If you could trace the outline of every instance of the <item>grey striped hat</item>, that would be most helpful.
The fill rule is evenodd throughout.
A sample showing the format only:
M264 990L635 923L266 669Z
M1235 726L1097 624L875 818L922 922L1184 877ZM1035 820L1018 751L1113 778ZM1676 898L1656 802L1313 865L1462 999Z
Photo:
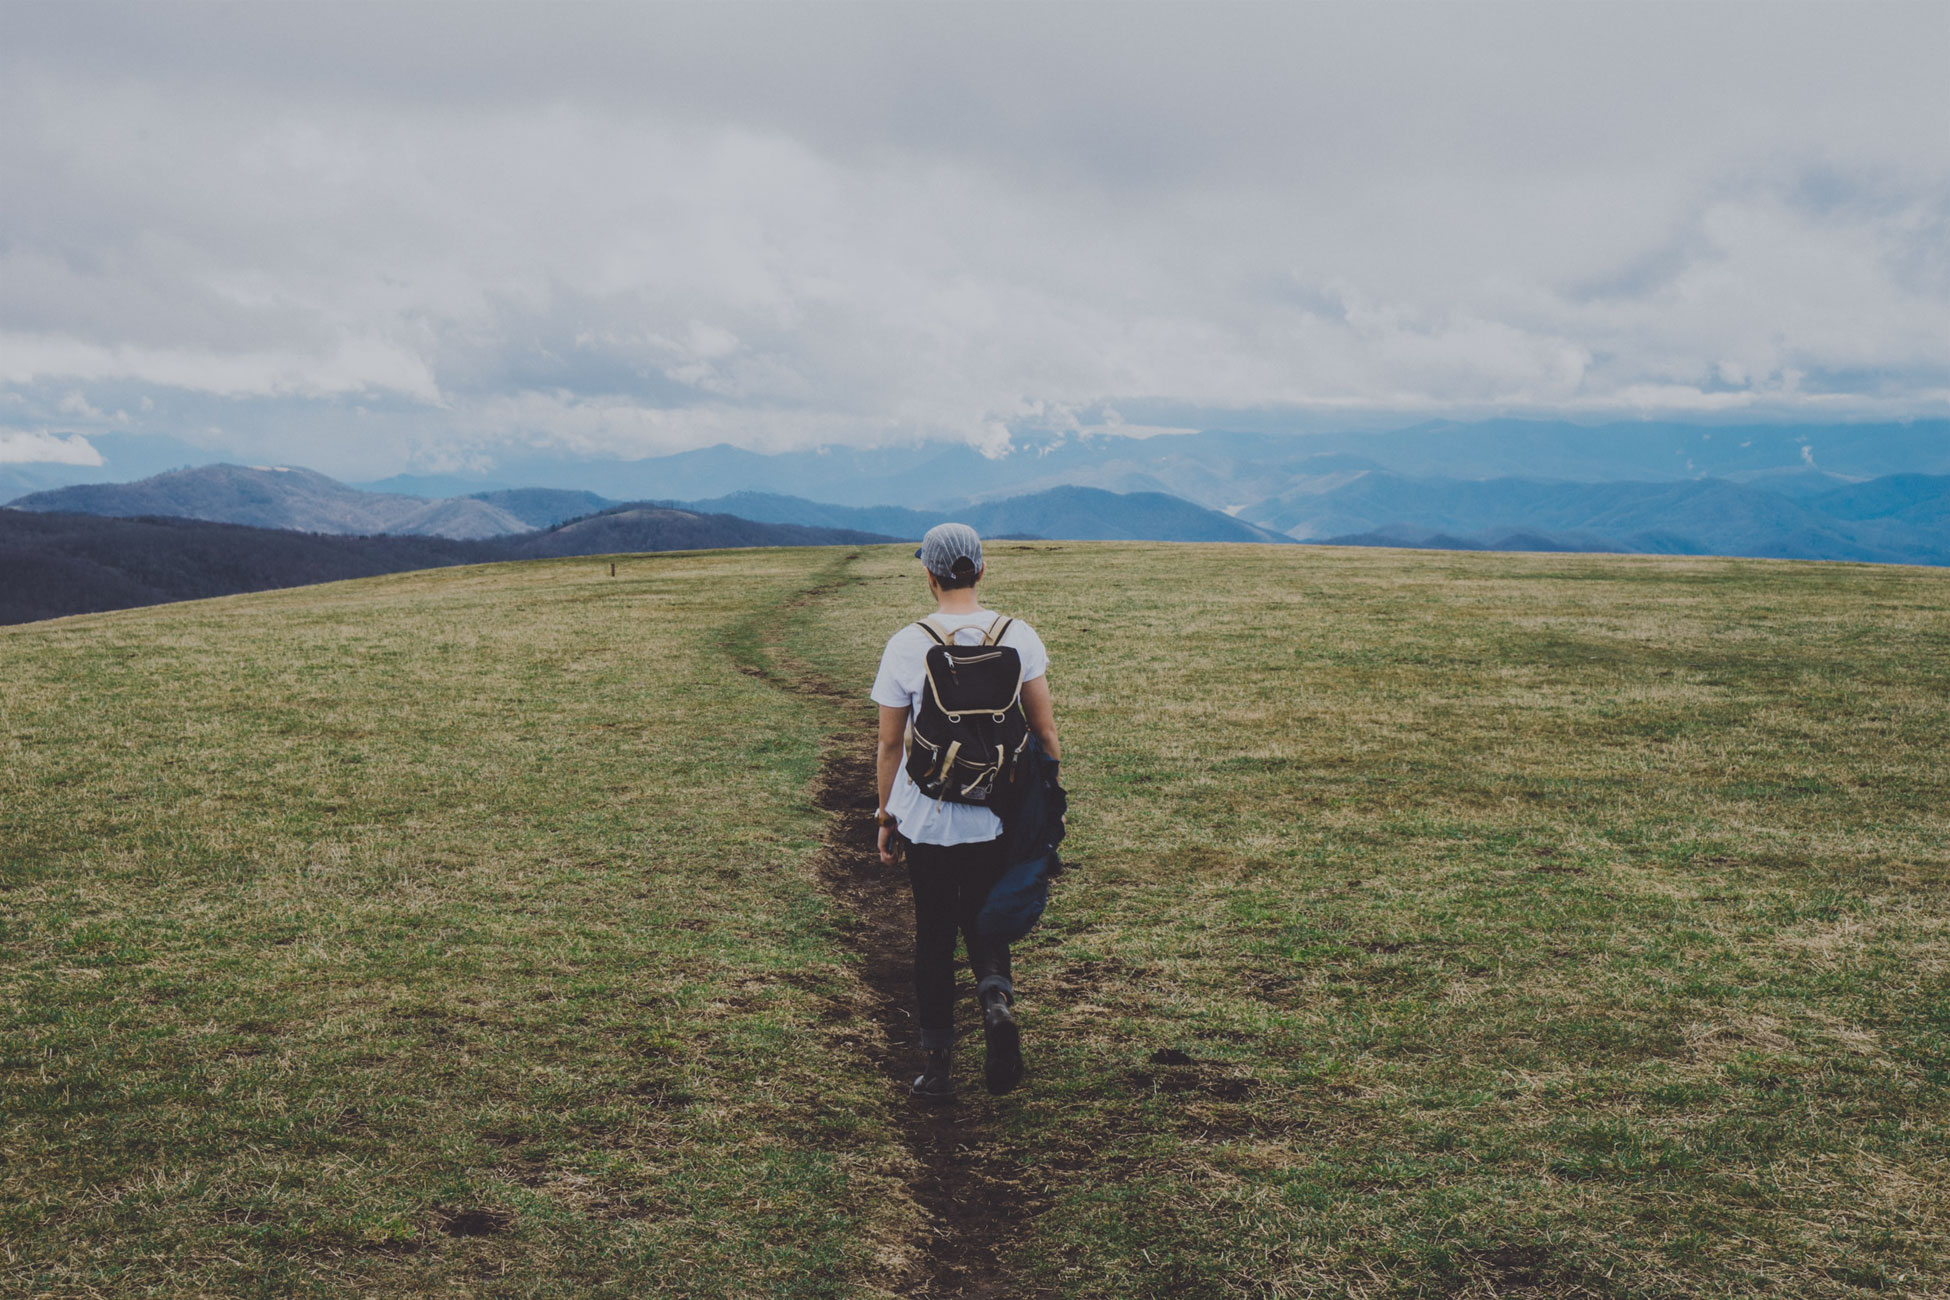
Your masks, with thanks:
M951 522L937 525L929 530L915 553L929 571L938 577L965 579L981 568L983 563L981 541L974 529L964 524Z

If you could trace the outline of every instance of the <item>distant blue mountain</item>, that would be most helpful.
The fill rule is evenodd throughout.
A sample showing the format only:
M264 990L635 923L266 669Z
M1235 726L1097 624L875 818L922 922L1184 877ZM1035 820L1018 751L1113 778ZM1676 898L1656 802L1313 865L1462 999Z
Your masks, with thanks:
M929 512L889 506L855 507L829 505L777 494L739 493L710 500L678 503L691 510L729 514L764 522L862 530L905 539L918 539L933 525L950 520L967 523L986 536L1023 536L1076 540L1153 540L1195 542L1288 542L1293 539L1176 497L1158 493L1114 493L1093 488L1063 487L1027 495Z
M290 467L252 467L219 464L166 472L130 483L77 485L30 494L14 501L9 509L116 517L174 517L323 534L354 535L418 535L473 539L504 536L534 527L507 510L477 498L433 499L360 491L314 471Z
M457 532L498 511L512 525L543 528L626 501L661 501L763 522L908 537L951 515L990 533L1197 540L1447 537L1474 546L1516 535L1629 550L1950 563L1950 422L1706 425L1649 421L1590 426L1548 421L1493 420L1469 424L1437 422L1381 433L1302 434L1214 431L1148 437L1042 435L997 458L962 445L845 448L767 455L724 446L632 461L573 461L534 455L505 461L487 475L403 476L363 486L450 501L416 527ZM101 468L0 466L0 486L39 475L105 483L146 457L193 455L188 445L134 435L96 438L109 463ZM110 495L91 492L60 498L64 509L103 509Z
M220 458L209 450L160 434L109 433L88 435L87 441L103 459L101 465L72 465L43 462L0 463L0 504L26 494L82 484L131 482L173 469L211 463Z
M532 528L548 528L566 521L599 512L623 503L590 492L558 489L528 488L473 492L468 499L484 502L498 508Z
M1431 422L1388 432L1320 434L1211 431L1151 437L1024 435L1011 453L993 459L966 445L934 443L867 449L845 447L767 455L723 445L641 460L584 460L537 454L517 454L478 474L403 475L351 485L369 490L440 499L508 489L539 488L594 492L609 500L707 500L744 492L794 496L848 506L890 506L926 510L1068 486L1169 494L1229 512L1293 489L1328 485L1336 478L1372 469L1425 478L1479 479L1516 477L1594 482L1729 478L1799 497L1855 481L1903 474L1950 475L1950 421L1935 419L1896 423L1703 425L1664 421L1619 422L1593 426L1554 421ZM22 493L81 483L123 482L221 457L160 434L89 435L106 462L103 466L0 465L0 502Z
M898 538L918 538L934 525L948 518L948 514L913 510L895 506L845 506L814 502L796 496L746 491L709 499L670 503L701 512L727 514L762 522L862 530Z
M1387 529L1322 539L1322 545L1415 549L1519 552L1540 552L1617 553L1624 549L1603 539L1580 535L1555 534L1526 530L1511 532L1490 532L1467 536L1444 533L1419 533L1413 530Z
M1868 478L1908 472L1950 473L1950 419L1920 420L1900 423L1705 425L1664 421L1633 421L1585 427L1561 422L1506 419L1471 423L1437 422L1374 435L1328 435L1337 450L1357 450L1390 471L1426 477L1488 478L1517 476L1594 482L1714 477L1739 478L1772 472L1814 470L1848 478Z
M724 445L642 460L575 461L517 457L495 467L491 482L460 478L391 480L361 486L442 496L514 485L592 490L614 499L711 500L742 492L793 496L848 506L890 505L925 510L1067 486L1087 486L1121 493L1164 492L1214 509L1235 510L1271 496L1370 469L1428 478L1484 479L1515 476L1588 482L1782 477L1782 495L1800 495L1795 485L1812 475L1814 491L1850 481L1905 473L1950 474L1950 420L1865 424L1770 424L1714 426L1650 421L1589 426L1549 421L1497 420L1473 423L1435 422L1382 433L1289 434L1212 431L1139 438L1112 436L1026 438L1008 455L992 458L963 445L931 444L871 449L837 447L769 456Z
M1810 504L1832 518L1851 520L1888 520L1926 529L1950 530L1950 476L1936 475L1900 474L1835 488L1811 499Z
M1554 538L1583 538L1589 549L1940 564L1950 562L1950 477L1900 476L1846 486L1806 500L1720 479L1592 484L1509 478L1469 481L1370 473L1327 490L1287 492L1244 510L1244 518L1307 541L1384 538L1421 545L1439 537L1470 546L1487 545L1496 535L1522 531Z
M1073 487L959 507L952 512L834 506L776 494L743 493L710 501L621 503L588 491L542 488L507 489L436 499L355 489L316 472L297 468L213 465L169 472L127 484L85 484L30 494L13 503L11 509L118 517L176 517L332 534L416 534L478 539L510 536L629 508L636 520L656 519L656 537L790 537L832 533L844 542L917 537L952 515L991 535L1030 535L1059 538L1188 541L1289 542L1287 537L1175 497L1154 493L1123 494ZM674 509L688 517L732 518L757 529L672 523ZM620 538L628 531L613 518L603 526Z
M437 475L400 474L377 480L354 482L347 485L366 491L406 495L432 499L472 496L488 492L518 488L518 484L505 481L498 475L490 477L445 474Z
M955 517L988 535L1024 535L1057 539L1098 540L1163 540L1185 542L1289 542L1284 535L1170 495L1154 492L1114 493L1099 489L1071 486L969 506L953 512Z

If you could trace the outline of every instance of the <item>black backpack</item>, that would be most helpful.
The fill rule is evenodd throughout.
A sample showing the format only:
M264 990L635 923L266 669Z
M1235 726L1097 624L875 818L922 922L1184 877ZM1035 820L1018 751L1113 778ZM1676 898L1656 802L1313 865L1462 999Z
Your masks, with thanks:
M1030 734L1020 700L1021 660L1016 649L998 644L1014 620L997 614L979 645L957 645L951 629L923 619L918 624L935 643L926 652L926 684L908 735L906 770L923 795L934 800L994 807L1001 805L1012 787Z

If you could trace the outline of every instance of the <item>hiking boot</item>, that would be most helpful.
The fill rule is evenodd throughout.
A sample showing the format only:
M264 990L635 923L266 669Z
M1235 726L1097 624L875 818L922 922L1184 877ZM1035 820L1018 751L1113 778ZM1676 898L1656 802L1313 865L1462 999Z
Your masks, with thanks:
M924 1071L913 1081L910 1090L912 1095L919 1099L938 1100L950 1098L955 1094L952 1073L952 1053L950 1049L931 1049L926 1052Z
M1006 1093L1017 1086L1023 1075L1019 1028L1006 993L996 988L982 998L985 1050L984 1082L989 1092L996 1094Z

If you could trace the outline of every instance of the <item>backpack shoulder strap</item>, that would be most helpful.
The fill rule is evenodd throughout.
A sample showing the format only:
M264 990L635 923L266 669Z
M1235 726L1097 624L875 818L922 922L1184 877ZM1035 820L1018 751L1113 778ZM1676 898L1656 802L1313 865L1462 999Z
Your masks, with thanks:
M945 646L955 646L955 633L959 630L937 622L933 615L915 622L915 626L919 627L937 644ZM999 644L1001 638L1015 621L1012 617L996 614L979 645L990 646Z

